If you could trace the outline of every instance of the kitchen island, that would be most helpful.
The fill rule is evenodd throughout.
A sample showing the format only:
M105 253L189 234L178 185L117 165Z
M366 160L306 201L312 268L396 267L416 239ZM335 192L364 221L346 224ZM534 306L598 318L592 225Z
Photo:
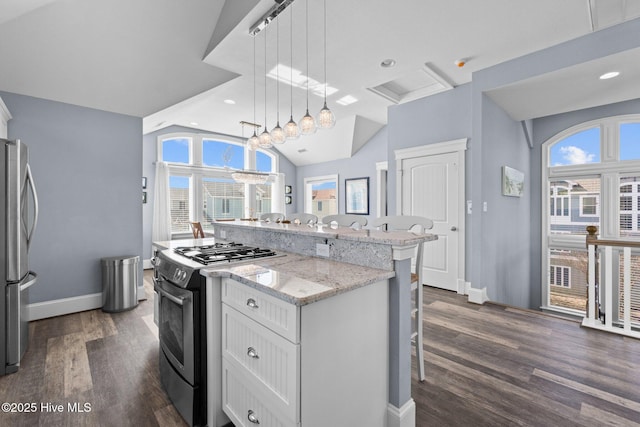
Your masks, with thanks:
M209 367L221 366L221 407L236 427L257 424L273 426L385 426L387 422L388 371L388 319L387 315L388 291L387 281L396 274L392 271L351 265L330 260L280 252L284 256L260 259L250 263L201 270L201 274L207 277L208 292L207 325L221 325L220 341L214 335L217 328L211 328L207 355ZM220 380L216 380L216 371L210 369L208 384L213 388L220 387ZM217 388L208 394L217 401ZM220 354L217 353L216 342L220 342ZM219 298L213 289L220 289ZM218 404L213 402L211 410Z
M411 258L414 254L416 246L422 242L436 240L437 236L430 234L417 235L409 232L387 232L375 230L353 230L349 228L270 223L255 221L226 221L214 223L214 235L223 240L241 241L312 257L322 256L328 260L346 264L346 275L353 275L358 266L378 269L395 273L388 279L387 294L387 313L379 313L380 316L388 315L387 388L386 422L369 425L386 425L390 427L415 426L415 404L411 396L411 297L410 284ZM309 274L310 269L300 266L301 274ZM328 278L327 283L337 279L341 274ZM322 274L329 274L331 267L323 271L315 270ZM353 311L350 317L359 318L359 312ZM369 375L381 375L381 372L370 371Z

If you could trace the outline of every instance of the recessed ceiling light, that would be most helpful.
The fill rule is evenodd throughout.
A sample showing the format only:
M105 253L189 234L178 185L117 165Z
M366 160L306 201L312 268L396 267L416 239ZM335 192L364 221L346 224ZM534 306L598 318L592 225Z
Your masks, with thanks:
M619 76L620 73L616 71L612 71L614 72L608 72L600 76L599 79L604 80L614 78L618 76Z
M225 98L224 103L228 104L233 105L236 103L234 100L230 99L226 99Z
M199 123L197 122L190 122L190 125L195 126L199 125Z
M380 66L384 68L388 68L392 67L396 65L396 61L393 59L384 59L380 64Z

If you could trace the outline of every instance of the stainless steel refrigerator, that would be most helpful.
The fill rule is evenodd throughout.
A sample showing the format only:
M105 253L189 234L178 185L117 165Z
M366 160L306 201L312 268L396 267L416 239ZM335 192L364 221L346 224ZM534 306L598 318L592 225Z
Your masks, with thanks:
M3 203L0 207L0 281L2 285L0 292L0 353L0 375L16 372L29 343L28 316L29 289L36 281L37 277L35 273L29 270L28 255L32 237L36 227L38 214L38 204L36 192L28 161L28 147L18 140L12 141L0 139L0 166L0 190Z

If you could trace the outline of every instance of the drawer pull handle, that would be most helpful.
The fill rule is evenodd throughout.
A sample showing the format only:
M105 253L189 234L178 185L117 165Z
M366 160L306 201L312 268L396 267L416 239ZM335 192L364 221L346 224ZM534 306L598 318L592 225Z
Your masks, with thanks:
M253 347L249 347L247 351L247 355L252 358L257 359L259 359L259 356L257 352Z
M255 309L259 308L259 307L256 302L253 298L249 298L247 301L246 305L251 308L255 308Z
M254 411L252 410L248 410L248 415L247 417L250 422L256 424L260 424L259 420L258 419L254 414Z

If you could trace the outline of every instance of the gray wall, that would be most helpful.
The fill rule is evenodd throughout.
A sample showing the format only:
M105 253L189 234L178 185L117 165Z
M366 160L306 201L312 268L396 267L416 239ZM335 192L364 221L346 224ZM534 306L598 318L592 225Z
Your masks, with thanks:
M530 255L529 251L530 231L529 227L532 195L529 185L532 179L530 171L530 150L520 123L515 121L490 99L486 96L483 101L483 107L482 186L482 203L487 203L487 213L483 209L483 205L474 203L474 213L482 217L482 235L479 250L482 255L482 284L487 287L488 296L491 300L521 307L530 307ZM524 193L522 197L502 196L502 170L505 165L523 172L525 177Z
M30 268L38 274L38 283L30 289L31 302L39 302L102 292L100 258L127 255L142 255L142 223L141 182L142 148L140 143L142 132L142 122L140 118L117 114L4 92L0 93L13 117L9 124L9 139L20 139L29 146L31 166L39 197L40 213L38 225L30 251Z
M157 138L162 135L181 132L211 134L211 132L192 128L177 126L172 126L147 134L143 136L143 157L142 164L143 176L147 176L147 203L143 205L143 249L144 259L149 259L152 254L152 240L153 200L155 184L155 163L157 159ZM280 172L285 173L285 185L290 185L295 187L296 168L287 158L280 154L279 165ZM294 204L287 205L285 214L289 214L294 212ZM273 151L278 152L274 148Z
M345 178L354 178L369 177L369 215L365 216L369 223L377 216L376 202L377 198L376 163L387 160L387 127L383 127L359 150L350 158L297 167L297 177L293 192L295 196L293 203L296 207L296 212L304 212L304 179L311 177L338 174L338 205L340 214L345 214Z

